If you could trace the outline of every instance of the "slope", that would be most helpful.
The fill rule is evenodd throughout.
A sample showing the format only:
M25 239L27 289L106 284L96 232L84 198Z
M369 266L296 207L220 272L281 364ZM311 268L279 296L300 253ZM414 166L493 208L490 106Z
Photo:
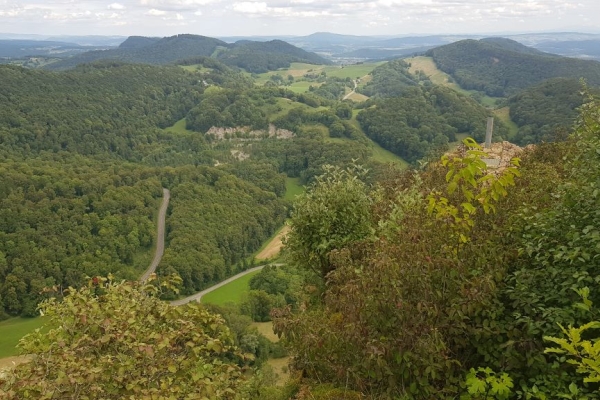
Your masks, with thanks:
M154 38L134 36L130 37L116 49L88 52L48 65L46 69L55 70L62 70L72 68L83 63L88 63L100 60L109 60L156 65L170 64L193 58L204 57L211 57L219 59L228 65L243 68L250 72L264 72L290 66L291 62L301 62L315 64L329 64L330 62L316 54L307 52L280 40L275 40L268 42L241 41L234 44L229 44L218 39L197 35L183 34L164 38Z
M507 39L489 39L485 40L464 40L427 51L427 55L431 56L441 70L451 75L462 88L469 90L476 90L484 92L490 96L499 97L512 95L525 88L548 79L557 77L574 78L578 79L583 77L592 85L600 85L600 63L595 61L574 59L539 52Z

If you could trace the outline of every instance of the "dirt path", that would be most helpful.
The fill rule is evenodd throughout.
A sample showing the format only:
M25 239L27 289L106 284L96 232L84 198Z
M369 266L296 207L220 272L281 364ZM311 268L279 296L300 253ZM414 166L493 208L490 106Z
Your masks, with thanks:
M290 229L286 224L281 230L267 245L255 258L260 261L269 259L278 254L283 246L283 239Z
M165 223L166 213L168 206L170 198L170 192L167 188L163 188L163 198L159 213L157 227L157 240L155 254L154 258L148 268L141 277L139 280L143 282L147 280L152 273L154 273L156 269L162 258L164 251L164 245Z
M350 92L344 96L342 100L346 100L356 93L356 90L358 86L358 82L363 80L364 79L368 76L368 74L357 80L353 80L354 87L351 92Z
M351 92L344 96L342 100L346 100L355 93L355 91L357 88L357 80L353 80L354 87Z

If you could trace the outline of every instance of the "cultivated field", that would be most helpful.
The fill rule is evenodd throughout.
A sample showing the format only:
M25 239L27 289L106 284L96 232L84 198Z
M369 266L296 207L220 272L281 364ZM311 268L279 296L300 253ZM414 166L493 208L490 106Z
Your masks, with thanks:
M19 352L16 346L21 338L26 335L41 327L44 322L43 318L40 317L36 318L13 318L0 322L0 358L18 355Z
M249 280L260 271L255 271L231 282L203 296L201 302L206 304L207 303L219 305L224 305L231 302L238 304L242 301L243 295L249 291Z
M289 231L289 226L285 225L276 233L274 238L268 242L264 248L255 256L256 260L261 261L271 259L277 256L283 246L283 239Z
M272 71L262 74L254 75L257 84L263 84L267 82L271 76L278 74L285 78L289 75L293 76L295 80L293 84L289 86L289 89L298 93L307 92L310 85L319 86L319 82L299 81L306 74L319 74L323 72L329 77L348 78L354 79L364 77L370 73L373 69L385 62L378 62L376 63L369 63L340 66L315 65L302 63L292 63L289 68Z

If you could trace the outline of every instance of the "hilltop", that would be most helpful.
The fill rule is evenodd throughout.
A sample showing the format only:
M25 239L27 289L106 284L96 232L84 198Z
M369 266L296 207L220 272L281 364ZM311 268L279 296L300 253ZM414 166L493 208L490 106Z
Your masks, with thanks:
M478 40L468 39L431 49L426 54L433 58L439 69L451 75L462 88L469 90L476 90L484 92L489 96L500 97L512 95L525 88L548 79L559 77L580 79L585 78L590 85L600 85L600 62L563 57L535 50L508 39L493 38Z
M102 60L106 60L157 65L165 65L188 59L199 57L210 57L218 59L231 66L239 67L251 72L263 72L289 66L293 62L301 62L315 64L328 64L329 61L315 54L311 53L279 40L274 40L267 42L241 41L232 44L210 37L196 35L182 34L175 36L160 38L133 36L124 41L118 48L100 51L92 51L77 55L48 65L46 69L55 70L62 70L72 68L80 64Z

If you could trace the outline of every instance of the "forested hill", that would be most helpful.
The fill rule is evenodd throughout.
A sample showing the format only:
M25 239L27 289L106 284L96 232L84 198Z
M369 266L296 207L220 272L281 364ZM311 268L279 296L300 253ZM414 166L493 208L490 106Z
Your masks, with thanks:
M130 37L116 49L101 51L91 51L60 61L50 64L46 68L52 70L62 70L72 68L83 63L88 63L99 60L109 60L156 65L164 65L187 59L205 56L221 59L228 65L240 67L252 72L263 72L289 66L291 62L302 62L316 64L326 64L330 62L315 54L307 52L285 42L277 40L265 43L246 41L230 44L214 38L196 35L183 34L164 38Z
M267 42L241 41L236 42L231 50L220 53L217 57L223 62L232 66L237 66L253 73L261 73L280 68L284 68L289 66L291 62L303 62L311 64L331 64L331 62L316 54L306 51L281 40L275 40Z
M574 124L579 108L585 100L581 94L582 86L578 79L554 78L531 87L508 99L511 119L516 123L519 129L513 141L521 145L531 143L555 141L564 137ZM593 89L590 93L598 95L600 91Z
M548 79L560 77L567 78L585 78L589 84L593 86L600 85L600 63L595 61L575 59L539 52L508 39L495 39L465 40L432 49L427 52L435 61L439 69L451 75L463 89L482 91L491 96L500 97L513 95L525 88Z

